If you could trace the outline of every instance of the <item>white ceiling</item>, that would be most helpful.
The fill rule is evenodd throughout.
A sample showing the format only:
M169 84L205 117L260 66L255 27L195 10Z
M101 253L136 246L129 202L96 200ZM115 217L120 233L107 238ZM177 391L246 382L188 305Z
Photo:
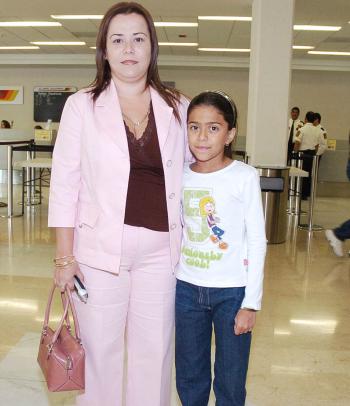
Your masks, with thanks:
M350 51L350 0L296 0L294 24L333 25L343 26L339 32L308 32L294 31L294 45L305 45L314 46L315 50L330 51ZM30 41L85 41L87 45L74 47L70 46L40 46L40 50L22 51L0 50L0 59L2 54L29 54L92 54L95 52L88 47L94 46L99 20L60 20L62 27L33 28L0 28L0 46L30 45ZM198 42L201 47L249 48L250 40L250 22L219 22L199 21L199 28L157 28L159 41L166 42ZM104 0L95 1L89 0L33 0L29 1L17 0L1 0L0 15L0 21L57 21L50 18L50 14L102 14L115 2ZM197 15L230 15L251 16L251 0L189 0L185 1L163 0L145 0L141 2L152 14L155 21L178 21L197 22ZM161 46L160 55L206 56L209 54L198 51L194 48ZM323 58L330 60L335 57L308 55L306 51L294 50L294 57L315 60ZM210 53L211 56L222 57L227 57L233 54L223 53ZM337 58L350 61L350 56ZM235 54L235 56L246 56L246 54ZM186 38L178 38L185 33Z

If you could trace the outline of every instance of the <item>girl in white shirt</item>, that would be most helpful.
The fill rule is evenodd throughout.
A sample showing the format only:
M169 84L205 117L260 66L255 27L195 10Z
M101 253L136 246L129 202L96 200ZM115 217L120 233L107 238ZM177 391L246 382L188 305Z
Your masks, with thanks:
M183 234L181 256L177 271L176 306L176 378L178 394L184 406L207 406L211 387L211 349L212 325L215 332L215 367L214 390L218 406L244 406L246 394L245 386L250 348L252 330L255 324L256 313L261 307L264 261L266 249L265 229L258 172L254 168L239 161L232 161L231 145L236 133L237 110L233 101L224 92L208 91L200 94L193 99L188 108L188 136L190 148L196 161L185 168L182 191Z

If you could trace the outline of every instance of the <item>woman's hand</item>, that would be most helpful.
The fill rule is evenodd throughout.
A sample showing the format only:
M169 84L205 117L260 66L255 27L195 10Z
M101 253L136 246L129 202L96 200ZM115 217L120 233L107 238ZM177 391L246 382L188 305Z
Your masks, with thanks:
M242 309L240 309L237 314L235 320L234 329L234 333L237 335L244 334L252 331L256 321L256 312L252 310Z
M63 292L67 286L70 290L74 290L74 275L77 275L83 282L84 278L84 277L81 271L77 262L74 262L64 267L55 267L54 274L54 281L56 286Z

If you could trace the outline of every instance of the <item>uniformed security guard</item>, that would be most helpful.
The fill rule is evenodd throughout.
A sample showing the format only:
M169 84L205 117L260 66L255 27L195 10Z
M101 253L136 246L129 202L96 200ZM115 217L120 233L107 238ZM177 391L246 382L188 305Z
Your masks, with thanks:
M300 112L300 108L296 106L291 109L290 116L291 114L291 116L289 120L288 127L289 136L288 143L288 154L287 159L289 165L291 160L293 150L294 150L295 137L297 132L304 124L299 118Z
M319 160L319 164L320 164L321 158L327 148L327 132L325 128L321 125L321 117L320 113L316 113L318 112L314 113L314 121L313 123L315 127L319 128L322 132L323 137L322 142L323 143L320 143L316 154L320 156Z
M323 139L323 135L321 130L313 125L314 119L314 113L310 111L306 113L305 120L305 125L298 130L296 134L294 149L295 153L299 151L303 152L303 165L302 169L309 173L309 177L303 179L302 188L302 200L306 200L310 196L311 184L312 169L313 157L317 152L319 146Z

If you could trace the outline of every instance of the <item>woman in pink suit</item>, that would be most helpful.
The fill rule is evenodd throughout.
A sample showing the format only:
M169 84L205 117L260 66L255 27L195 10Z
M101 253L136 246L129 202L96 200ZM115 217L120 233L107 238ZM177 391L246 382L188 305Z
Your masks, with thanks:
M49 226L56 228L57 249L56 254L55 283L62 289L66 286L73 289L73 276L77 275L84 280L89 296L87 305L75 299L86 356L86 390L77 397L77 404L83 406L122 406L122 389L126 388L126 406L168 406L170 399L175 282L174 270L179 258L181 232L179 200L184 159L187 148L185 133L187 101L179 93L164 86L160 81L157 68L158 43L152 19L147 10L137 3L118 3L109 9L103 19L98 33L96 54L97 74L92 86L70 97L65 106L54 151L49 210ZM123 386L124 364L124 348L127 348L126 382Z

